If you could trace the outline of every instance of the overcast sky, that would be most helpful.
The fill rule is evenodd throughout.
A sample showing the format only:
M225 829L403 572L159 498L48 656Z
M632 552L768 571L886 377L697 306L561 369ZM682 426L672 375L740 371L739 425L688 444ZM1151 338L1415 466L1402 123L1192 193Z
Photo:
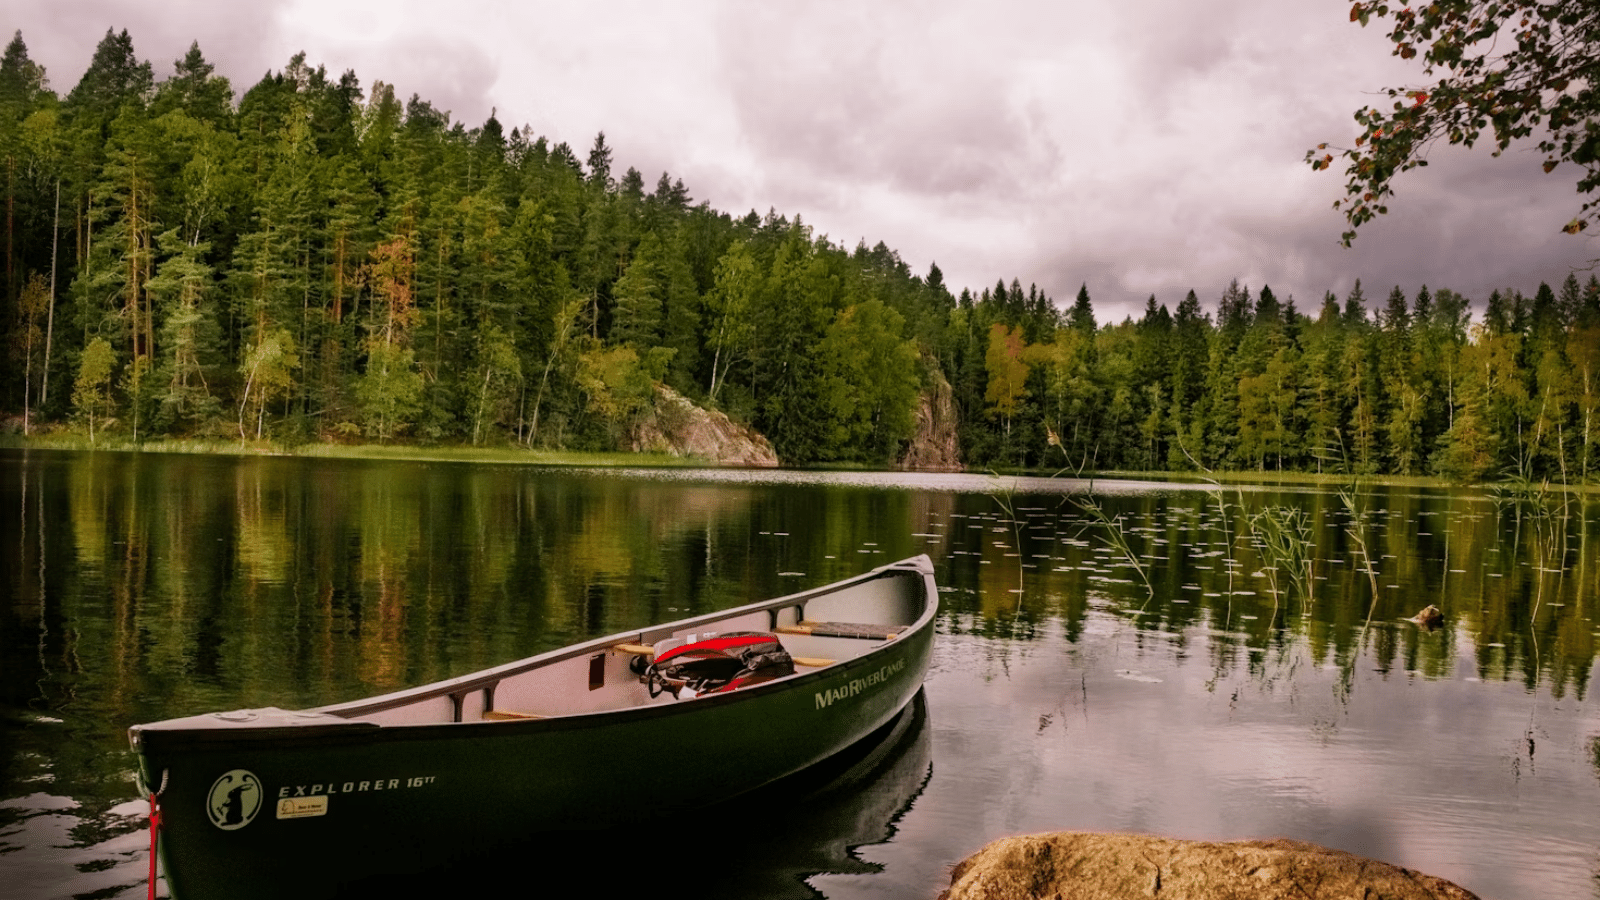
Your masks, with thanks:
M1559 233L1581 204L1571 164L1544 175L1536 150L1515 148L1496 160L1484 149L1437 148L1431 167L1402 176L1388 217L1364 227L1353 250L1338 247L1340 171L1315 173L1302 161L1307 149L1324 141L1346 146L1358 131L1350 115L1383 87L1421 83L1420 67L1390 57L1383 28L1351 25L1348 0L893 2L421 2L417 0L53 0L8 4L6 32L18 29L59 95L75 86L107 28L126 29L161 80L194 39L239 94L300 50L335 75L353 68L366 88L379 79L421 96L472 128L497 109L499 120L572 145L582 159L599 130L614 149L614 172L637 167L650 187L664 170L720 211L797 214L838 244L886 242L920 275L935 261L954 290L1016 279L1037 284L1064 306L1086 282L1102 322L1137 313L1150 294L1173 309L1191 287L1209 310L1234 277L1256 294L1263 283L1313 314L1325 290L1343 295L1359 277L1372 309L1393 288L1452 287L1481 304L1495 286L1531 291L1600 255L1593 238Z

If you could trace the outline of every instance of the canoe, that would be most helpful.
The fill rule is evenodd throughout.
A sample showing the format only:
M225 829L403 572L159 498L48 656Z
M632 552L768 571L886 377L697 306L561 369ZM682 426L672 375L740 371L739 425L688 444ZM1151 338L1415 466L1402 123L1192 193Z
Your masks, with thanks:
M132 726L141 782L159 799L159 860L173 898L329 896L362 877L447 866L533 833L605 828L719 804L827 760L889 724L921 688L931 652L938 595L930 559L921 555L827 586L728 610L599 638L464 676L371 698L300 711L271 708L212 713ZM743 680L736 689L662 690L661 669L697 645L744 633L772 634L793 663L793 673Z

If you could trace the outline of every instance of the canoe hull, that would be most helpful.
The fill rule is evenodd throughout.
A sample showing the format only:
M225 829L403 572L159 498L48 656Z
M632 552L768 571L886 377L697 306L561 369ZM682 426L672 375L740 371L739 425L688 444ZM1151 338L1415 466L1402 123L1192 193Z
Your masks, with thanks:
M206 734L152 729L139 737L142 774L151 785L170 775L161 799L164 821L161 861L174 897L318 896L337 893L342 883L376 873L426 869L484 853L510 837L524 839L531 832L607 827L716 803L811 766L851 746L895 717L920 689L932 650L931 599L921 624L860 658L731 694L580 716L376 728L342 724L240 729Z

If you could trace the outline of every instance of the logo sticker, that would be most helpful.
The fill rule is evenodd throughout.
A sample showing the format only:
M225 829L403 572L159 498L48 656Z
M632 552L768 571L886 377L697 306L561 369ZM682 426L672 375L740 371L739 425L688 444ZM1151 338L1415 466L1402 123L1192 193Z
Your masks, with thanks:
M278 801L276 815L278 819L294 819L327 815L329 800L329 795L319 795L302 798L284 798Z
M207 795L207 812L214 825L223 830L236 830L250 823L263 805L264 793L259 780L250 770L236 769L224 774L216 780Z

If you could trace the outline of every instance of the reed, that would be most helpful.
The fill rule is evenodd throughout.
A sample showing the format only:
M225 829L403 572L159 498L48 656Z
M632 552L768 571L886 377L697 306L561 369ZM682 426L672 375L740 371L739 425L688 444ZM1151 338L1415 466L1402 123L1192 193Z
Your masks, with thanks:
M1122 523L1122 515L1110 516L1100 504L1091 497L1083 499L1072 499L1074 505L1101 526L1099 537L1107 547L1120 555L1133 568L1143 582L1149 598L1154 599L1154 588L1148 576L1147 566L1142 558L1133 548Z
M1346 534L1354 541L1363 561L1363 568L1368 576L1371 587L1372 596L1368 613L1357 641L1363 640L1372 620L1380 594L1376 569L1369 550L1367 536L1366 512L1361 506L1359 500L1360 481L1352 481L1338 492L1342 504L1350 515L1350 522L1345 529Z

